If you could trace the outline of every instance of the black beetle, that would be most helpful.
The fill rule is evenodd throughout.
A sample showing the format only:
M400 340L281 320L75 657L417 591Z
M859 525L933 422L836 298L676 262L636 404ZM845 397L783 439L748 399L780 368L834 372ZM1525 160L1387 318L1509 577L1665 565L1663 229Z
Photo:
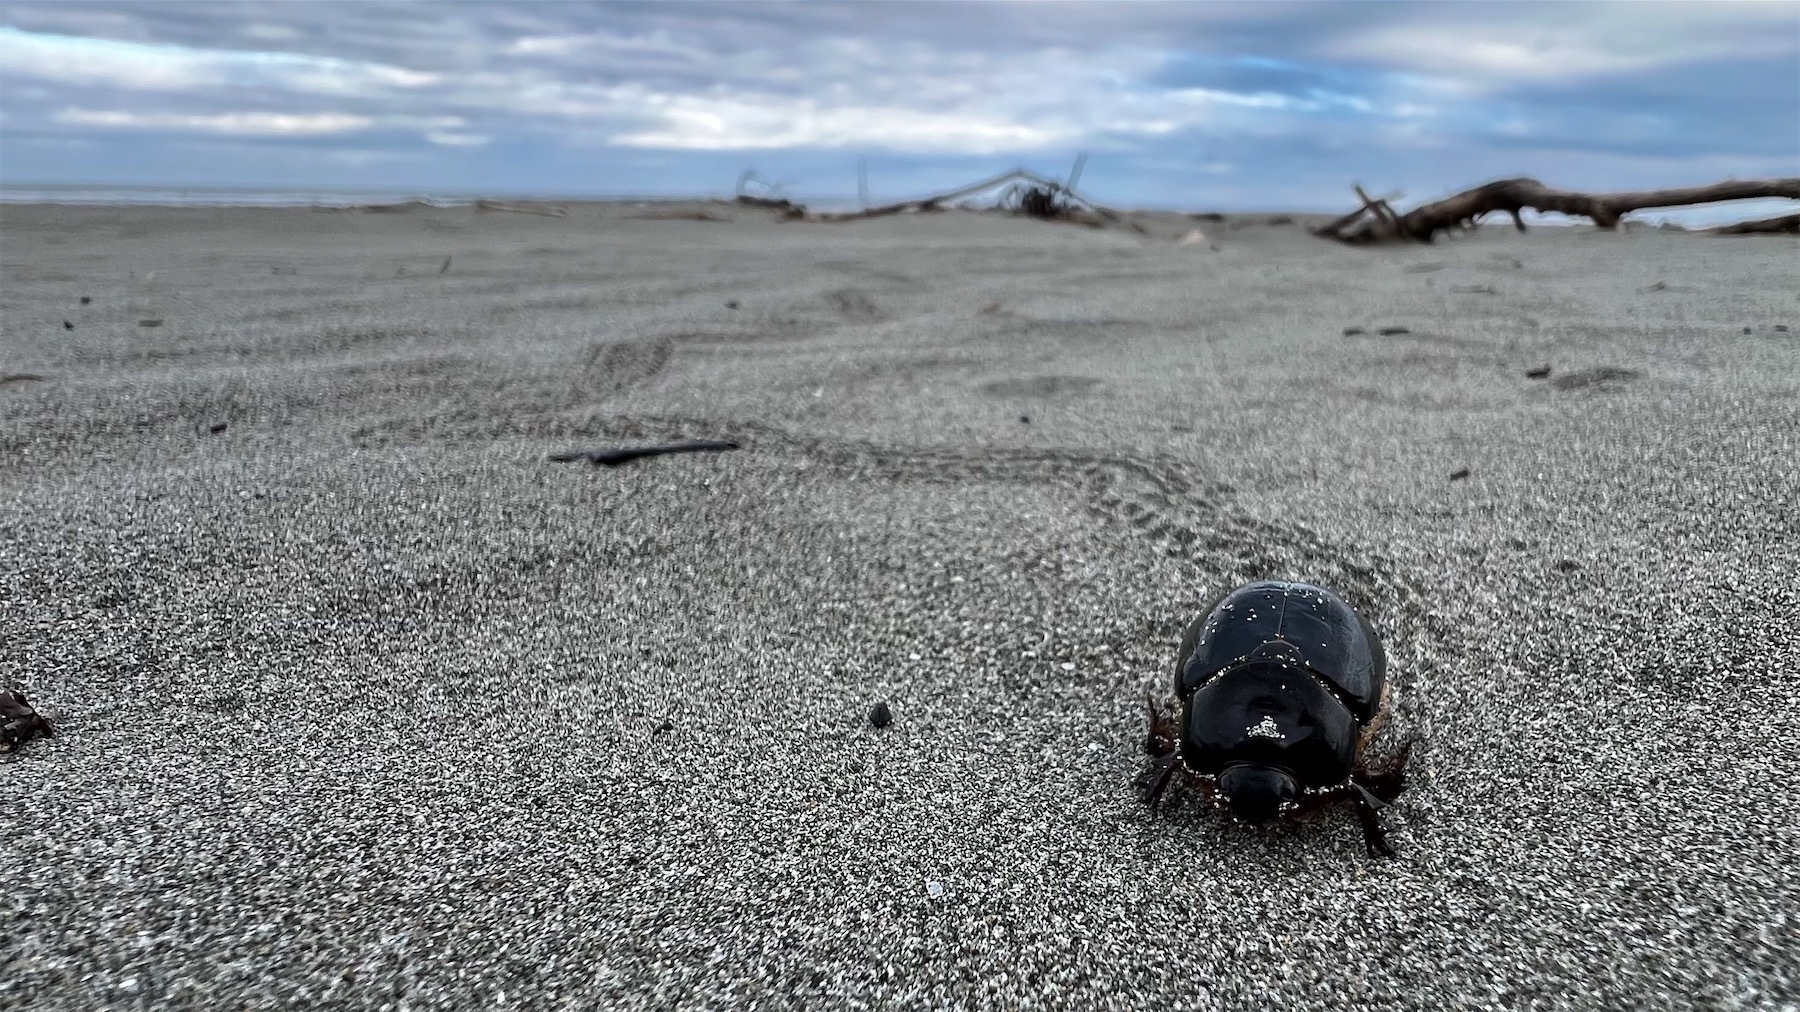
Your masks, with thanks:
M1267 581L1241 586L1214 602L1184 635L1175 669L1175 689L1182 708L1179 727L1150 700L1147 752L1156 759L1147 774L1145 800L1154 809L1177 770L1240 821L1262 827L1280 820L1303 821L1338 802L1353 801L1370 853L1393 857L1379 814L1404 788L1404 768L1412 745L1410 739L1392 759L1370 763L1363 754L1387 716L1390 695L1383 646L1370 624L1332 591L1306 583Z

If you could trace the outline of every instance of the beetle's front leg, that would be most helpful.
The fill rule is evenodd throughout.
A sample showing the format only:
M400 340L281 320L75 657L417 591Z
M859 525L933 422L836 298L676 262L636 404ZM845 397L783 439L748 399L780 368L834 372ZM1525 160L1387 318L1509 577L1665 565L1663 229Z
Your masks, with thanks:
M1387 759L1369 765L1355 776L1354 781L1381 802L1392 802L1405 789L1406 783L1405 771L1416 737L1406 740L1395 755Z
M1371 856L1394 857L1396 853L1387 841L1386 830L1379 811L1388 807L1387 803L1353 781L1351 786L1355 808L1365 841Z
M1148 716L1148 731L1145 746L1146 753L1154 757L1162 757L1177 750L1177 742L1174 723L1158 709L1153 698L1147 695L1146 700Z

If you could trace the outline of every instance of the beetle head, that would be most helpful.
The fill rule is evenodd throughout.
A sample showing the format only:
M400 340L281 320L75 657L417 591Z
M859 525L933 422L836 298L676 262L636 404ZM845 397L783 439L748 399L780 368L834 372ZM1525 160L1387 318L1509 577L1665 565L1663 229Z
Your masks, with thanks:
M1275 768L1259 765L1242 764L1229 767L1219 777L1217 783L1234 817L1258 826L1265 825L1276 818L1295 803L1300 790L1292 776Z

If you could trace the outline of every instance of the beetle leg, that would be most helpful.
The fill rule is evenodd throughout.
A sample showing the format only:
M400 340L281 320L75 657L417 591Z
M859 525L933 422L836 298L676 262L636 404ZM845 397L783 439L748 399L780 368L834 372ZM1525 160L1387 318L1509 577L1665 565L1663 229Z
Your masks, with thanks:
M1153 779L1143 799L1155 813L1162 796L1179 765L1179 756L1172 752L1157 759L1151 770Z
M1374 797L1384 801L1393 801L1405 788L1405 769L1416 737L1407 740L1392 758L1371 766L1355 778Z
M1158 709L1153 698L1147 695L1146 700L1148 715L1148 730L1145 746L1146 753L1153 756L1161 757L1175 750L1174 732L1170 722Z
M1395 852L1386 840L1386 832L1378 810L1389 807L1387 803L1370 792L1360 784L1352 782L1351 786L1357 815L1370 856L1395 857Z

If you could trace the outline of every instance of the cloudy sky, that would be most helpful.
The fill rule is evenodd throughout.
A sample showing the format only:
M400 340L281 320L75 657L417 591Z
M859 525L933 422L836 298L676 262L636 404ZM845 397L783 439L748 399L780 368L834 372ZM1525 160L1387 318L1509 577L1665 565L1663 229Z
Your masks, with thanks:
M729 193L741 171L752 168L798 197L853 196L864 158L875 199L913 196L1021 165L1060 175L1079 151L1090 153L1082 188L1098 199L1128 206L1313 209L1342 207L1351 182L1428 198L1499 176L1528 174L1571 189L1656 187L1800 173L1800 2L1572 2L932 3L903 0L858 3L264 2L0 0L0 183L174 184L596 195Z

